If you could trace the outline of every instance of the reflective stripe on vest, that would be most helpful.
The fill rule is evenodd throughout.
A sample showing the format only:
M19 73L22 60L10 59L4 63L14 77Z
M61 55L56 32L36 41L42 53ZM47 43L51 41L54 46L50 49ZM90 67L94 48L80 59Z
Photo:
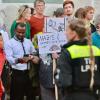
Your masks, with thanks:
M73 45L68 48L66 48L69 52L71 56L72 59L81 58L86 57L90 57L90 48L87 44L87 46ZM96 56L100 56L100 49L94 46L92 46L93 51L93 55Z

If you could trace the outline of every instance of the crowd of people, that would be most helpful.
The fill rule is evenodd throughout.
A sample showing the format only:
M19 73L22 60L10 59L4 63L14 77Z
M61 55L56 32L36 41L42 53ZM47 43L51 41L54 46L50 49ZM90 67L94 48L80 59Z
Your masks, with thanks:
M91 6L86 6L82 8L80 8L75 11L75 6L73 1L71 0L65 0L63 3L63 8L57 8L57 10L52 14L54 18L66 18L68 23L65 34L68 41L68 43L63 46L61 51L60 53L46 54L39 54L39 50L38 43L37 34L44 34L44 24L45 18L49 17L51 16L44 15L45 6L46 4L44 0L35 0L34 4L34 8L32 8L27 5L23 5L19 8L18 13L17 19L14 20L11 26L10 31L10 38L9 38L6 30L3 25L0 25L0 81L0 100L9 100L5 97L7 92L5 86L2 80L2 74L5 74L3 70L4 70L4 66L8 66L10 69L10 83L9 87L10 91L8 94L10 95L10 100L56 100L56 96L58 96L59 100L99 100L100 98L100 90L99 92L100 86L100 50L100 15L94 16L95 14L95 8ZM55 74L53 71L53 59L57 60L56 61L56 65ZM58 92L57 90L58 95L55 95L55 85L56 83L58 90ZM53 82L53 76L55 80L55 84L54 85ZM6 65L4 64L8 62L10 66Z

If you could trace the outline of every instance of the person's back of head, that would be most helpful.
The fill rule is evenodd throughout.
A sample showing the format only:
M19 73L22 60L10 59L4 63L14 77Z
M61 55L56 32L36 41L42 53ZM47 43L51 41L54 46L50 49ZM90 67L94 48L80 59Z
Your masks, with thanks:
M64 12L63 8L57 8L56 12L55 10L53 16L58 17L63 17L64 13Z
M75 18L84 19L85 17L85 9L84 8L80 8L76 10L75 14Z
M78 35L80 39L82 39L86 37L86 25L84 21L80 19L75 19L71 20L69 24L69 28L73 31L75 31L77 35Z

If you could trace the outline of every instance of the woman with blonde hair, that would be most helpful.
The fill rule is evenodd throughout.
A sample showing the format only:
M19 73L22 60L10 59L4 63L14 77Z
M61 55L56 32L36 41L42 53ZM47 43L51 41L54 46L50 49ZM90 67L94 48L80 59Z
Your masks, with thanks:
M66 33L67 37L69 41L68 44L67 44L64 46L63 47L61 54L57 63L57 73L55 74L55 78L58 86L63 89L64 93L64 98L63 100L99 100L98 98L100 97L99 93L100 85L100 52L99 48L96 47L91 45L91 40L89 36L87 40L86 38L87 34L86 33L87 29L84 21L83 20L75 19L69 23Z
M15 33L14 30L16 26L16 25L18 22L22 22L26 24L26 28L25 37L29 39L30 39L30 25L28 21L29 21L32 14L31 12L31 8L26 5L23 5L23 7L22 5L18 11L18 17L13 23L10 30L11 34L11 38L14 37Z

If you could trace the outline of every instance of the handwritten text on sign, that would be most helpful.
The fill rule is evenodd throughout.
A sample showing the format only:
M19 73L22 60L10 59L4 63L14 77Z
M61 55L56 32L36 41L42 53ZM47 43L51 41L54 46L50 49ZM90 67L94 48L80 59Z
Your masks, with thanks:
M43 34L39 34L38 36L38 40L39 52L40 54L51 53L60 52L61 50L61 45L64 45L67 41L65 35L61 33L47 33Z

